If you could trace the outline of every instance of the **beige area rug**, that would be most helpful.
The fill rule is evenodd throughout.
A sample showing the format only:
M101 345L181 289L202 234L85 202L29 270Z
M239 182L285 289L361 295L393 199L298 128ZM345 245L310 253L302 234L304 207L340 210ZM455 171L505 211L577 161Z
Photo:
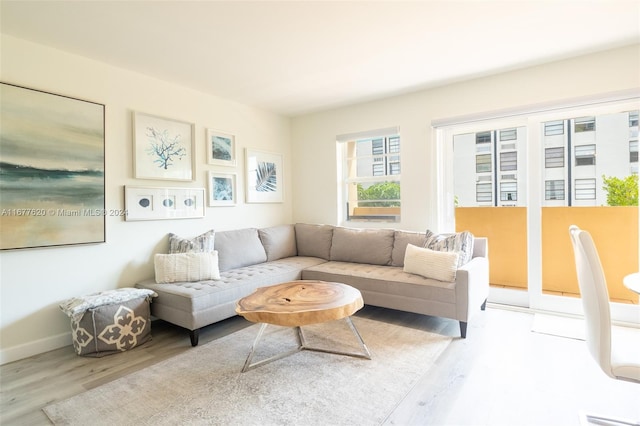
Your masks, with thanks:
M382 423L432 365L450 342L451 338L408 327L400 326L353 316L353 321L372 354L372 360L310 351L303 351L241 373L241 369L260 325L252 326L76 396L43 408L48 417L57 425L202 425L206 424L225 425L322 425L373 425ZM359 351L359 345L345 321L335 321L330 323L304 327L307 345L345 351ZM293 329L269 326L262 338L253 362L297 346Z

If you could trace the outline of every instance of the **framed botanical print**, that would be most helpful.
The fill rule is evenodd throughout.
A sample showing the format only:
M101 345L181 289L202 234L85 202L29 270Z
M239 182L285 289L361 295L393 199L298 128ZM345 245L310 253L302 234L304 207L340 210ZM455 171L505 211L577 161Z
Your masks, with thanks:
M283 162L281 154L273 153L246 148L246 203L278 203L284 201L284 185Z
M194 124L155 116L134 111L133 117L134 139L134 177L140 179L153 179L190 181L194 180L195 159L194 140Z
M207 163L213 165L232 166L236 166L236 147L235 136L230 134L220 132L213 129L207 129L206 133L207 149Z
M219 173L210 171L208 174L209 198L209 206L233 206L237 204L236 177L236 173Z

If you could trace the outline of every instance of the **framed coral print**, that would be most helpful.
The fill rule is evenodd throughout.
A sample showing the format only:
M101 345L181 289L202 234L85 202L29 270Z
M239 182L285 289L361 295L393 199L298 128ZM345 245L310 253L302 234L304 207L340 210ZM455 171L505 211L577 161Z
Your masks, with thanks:
M278 203L284 201L284 180L282 155L253 149L246 148L246 203Z
M206 133L208 164L227 166L236 166L236 151L235 136L230 134L223 133L212 129L207 129Z
M236 205L237 194L236 189L236 174L232 173L219 173L210 171L208 174L209 198L209 206L232 206Z
M134 111L133 116L134 140L134 177L140 179L155 179L189 181L194 179L195 158L194 141L194 124L155 116Z
M105 107L101 104L0 82L0 249L4 250L95 243L105 243L105 228L106 216L110 214L105 208Z
M129 186L125 186L125 209L126 213L125 220L129 221L196 218L201 218L205 216L204 193L204 188L147 187Z

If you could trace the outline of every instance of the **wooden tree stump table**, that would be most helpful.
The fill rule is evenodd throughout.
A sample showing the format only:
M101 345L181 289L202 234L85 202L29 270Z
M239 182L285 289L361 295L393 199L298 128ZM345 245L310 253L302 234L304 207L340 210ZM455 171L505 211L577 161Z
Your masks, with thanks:
M239 300L235 311L249 321L262 324L243 367L242 372L303 350L308 350L371 359L371 355L362 338L349 317L364 306L360 291L346 284L320 281L303 280L283 283L277 285L259 288L252 294ZM306 346L304 335L301 327L307 325L328 322L341 319L345 319L356 338L362 349L363 353L344 352ZM296 349L279 354L252 364L251 362L259 342L268 324L289 327L295 327L298 345Z

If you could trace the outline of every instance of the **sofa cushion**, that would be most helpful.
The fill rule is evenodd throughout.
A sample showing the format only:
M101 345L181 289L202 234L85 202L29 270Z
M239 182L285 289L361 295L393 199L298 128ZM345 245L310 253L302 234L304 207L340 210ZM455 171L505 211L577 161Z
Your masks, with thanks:
M163 254L156 254L154 259L155 275L156 283L191 282L214 279L219 279L220 275L218 265L218 255L216 251L204 253L185 253Z
M258 230L259 236L267 255L267 261L277 260L283 258L295 256L297 255L295 229L293 225L281 225Z
M190 239L181 237L173 233L169 233L169 253L203 252L212 252L214 249L215 230L211 230L196 237Z
M318 225L297 223L295 226L295 233L298 256L318 257L326 260L330 260L330 253L332 242L332 238L334 227L330 225Z
M426 239L423 247L428 248L435 251L454 252L458 253L458 268L470 261L473 255L473 250L474 238L472 233L468 231L464 231L459 233L447 234L436 234L427 229L426 234Z
M338 227L334 228L330 256L330 261L337 261L372 264L377 265L390 265L392 252L394 241L394 231L389 229L356 229Z
M457 252L437 251L419 247L408 243L406 251L403 270L408 273L416 274L425 277L447 282L454 282L456 278L456 274L459 256Z
M215 244L215 248L218 252L219 264L220 271L225 271L236 268L247 266L264 262L267 260L267 255L260 239L256 228L247 228L238 230L224 231L216 233Z
M424 233L403 231L395 231L394 238L394 243L392 253L392 266L396 266L400 267L404 266L405 251L408 244L412 244L416 246L423 247L426 240L426 234Z

